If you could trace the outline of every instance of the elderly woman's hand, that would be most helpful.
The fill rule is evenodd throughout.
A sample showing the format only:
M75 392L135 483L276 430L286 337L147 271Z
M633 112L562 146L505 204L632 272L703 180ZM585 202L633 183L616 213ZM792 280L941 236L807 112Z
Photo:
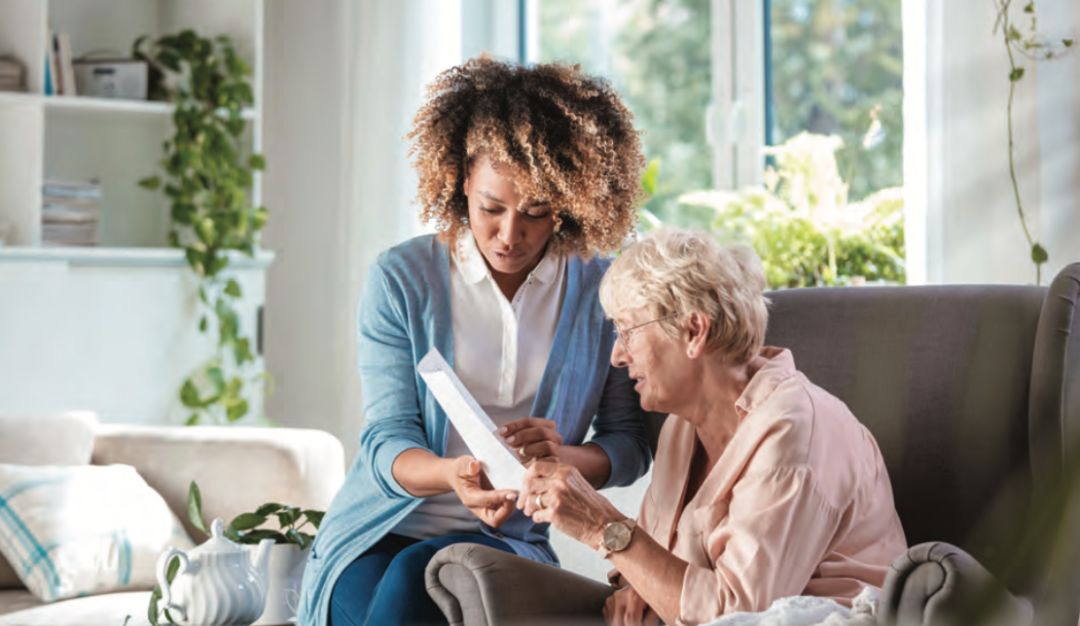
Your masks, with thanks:
M603 613L606 623L610 626L656 626L660 623L658 616L632 587L628 586L617 590L606 599Z
M539 460L533 462L527 472L516 506L538 523L549 522L561 531L595 549L599 546L604 526L610 522L626 519L623 514L593 488L576 467L555 461Z
M498 434L502 436L509 445L516 450L521 462L527 462L534 459L552 457L558 457L563 441L553 420L537 417L527 417L508 422L498 430Z
M498 527L507 520L514 510L514 492L510 490L493 490L481 470L481 464L470 456L466 455L454 459L453 470L449 479L450 485L462 503L475 515L489 526Z

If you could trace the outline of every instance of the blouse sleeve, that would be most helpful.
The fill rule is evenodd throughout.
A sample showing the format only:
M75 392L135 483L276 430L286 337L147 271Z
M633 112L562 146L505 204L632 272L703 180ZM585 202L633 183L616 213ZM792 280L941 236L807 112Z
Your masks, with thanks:
M815 487L812 469L806 465L758 471L742 477L735 485L724 517L724 502L690 513L704 518L694 522L713 567L690 564L685 572L681 593L680 620L687 623L708 622L725 613L736 611L763 611L777 598L801 594L825 554L840 522L841 512L824 499Z
M360 304L358 348L358 363L366 423L360 437L360 460L384 496L397 499L414 497L399 484L392 474L392 464L399 454L410 448L428 448L421 415L415 378L412 345L403 311L404 296L393 289L380 263L372 265Z

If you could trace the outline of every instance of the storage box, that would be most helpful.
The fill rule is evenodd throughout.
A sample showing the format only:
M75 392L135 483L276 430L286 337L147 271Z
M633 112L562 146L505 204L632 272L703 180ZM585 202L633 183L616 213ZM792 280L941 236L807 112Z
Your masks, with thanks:
M134 59L86 59L73 61L78 95L83 96L124 99L143 100L147 99L148 79L148 68L145 61Z

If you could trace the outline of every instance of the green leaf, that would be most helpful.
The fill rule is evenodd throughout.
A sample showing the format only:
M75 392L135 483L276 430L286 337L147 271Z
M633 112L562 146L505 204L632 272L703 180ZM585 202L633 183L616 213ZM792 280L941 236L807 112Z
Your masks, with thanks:
M266 165L265 159L262 155L258 154L252 154L249 158L248 163L249 167L253 170L264 170Z
M1016 82L1022 79L1026 70L1022 67L1016 67L1010 72L1009 77L1010 82Z
M277 543L289 543L285 535L277 531L266 529L255 529L243 535L242 543L249 544L258 544L262 539L271 538Z
M210 534L203 520L202 509L201 494L198 486L195 481L191 481L189 488L188 499L188 517L191 524L197 529L208 535Z
M257 527L266 522L266 516L253 513L242 513L234 518L229 525L233 528L239 531L249 530Z
M1062 39L1062 43L1066 48L1070 48L1074 45L1075 41L1073 39L1067 38L1066 39Z
M314 510L304 510L303 513L307 519L311 522L316 529L318 529L326 512L322 511Z
M298 518L300 517L301 513L299 509L294 507L287 507L284 511L277 514L280 527L284 528L293 525Z
M234 358L237 364L242 364L250 362L254 360L254 358L250 348L250 340L247 338L239 338L234 345Z
M208 326L208 322L207 318L204 314L200 319L198 326L199 331L205 333Z
M1034 6L1034 2L1029 2L1023 7L1023 12L1029 14L1034 13L1035 8Z
M284 505L277 503L270 502L272 503L267 503L261 506L256 509L255 514L264 516L272 514L284 508Z
M186 379L183 384L180 391L180 400L185 407L192 408L200 408L203 404L197 389L191 379Z
M1009 25L1007 33L1007 39L1010 41L1018 41L1022 39L1022 35L1018 29L1013 25Z
M179 558L174 556L170 560L170 562L167 568L166 576L166 580L168 583L172 583L179 569L181 562Z
M155 592L151 597L147 611L147 619L152 626L159 626L158 616L159 612L158 605L160 598L160 590L155 586Z
M244 535L235 529L229 526L224 529L224 536L230 540L239 543L243 543Z
M232 423L241 419L248 413L249 407L247 400L240 399L226 408L227 419Z
M242 298L242 291L240 286L238 282L234 279L229 279L224 289L224 293L234 298Z
M139 186L149 190L156 190L160 187L161 183L161 179L156 175L141 179L137 182Z
M193 426L198 424L200 420L200 416L199 413L192 413L185 422L185 426Z
M1031 260L1037 265L1048 262L1048 254L1044 247L1037 243L1032 246L1031 253Z

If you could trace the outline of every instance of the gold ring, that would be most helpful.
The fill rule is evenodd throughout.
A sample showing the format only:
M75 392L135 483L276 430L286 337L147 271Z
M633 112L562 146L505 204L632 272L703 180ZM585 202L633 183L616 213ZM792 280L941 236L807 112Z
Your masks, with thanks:
M544 509L545 507L542 498L541 494L536 494L535 499L535 504L538 509Z

